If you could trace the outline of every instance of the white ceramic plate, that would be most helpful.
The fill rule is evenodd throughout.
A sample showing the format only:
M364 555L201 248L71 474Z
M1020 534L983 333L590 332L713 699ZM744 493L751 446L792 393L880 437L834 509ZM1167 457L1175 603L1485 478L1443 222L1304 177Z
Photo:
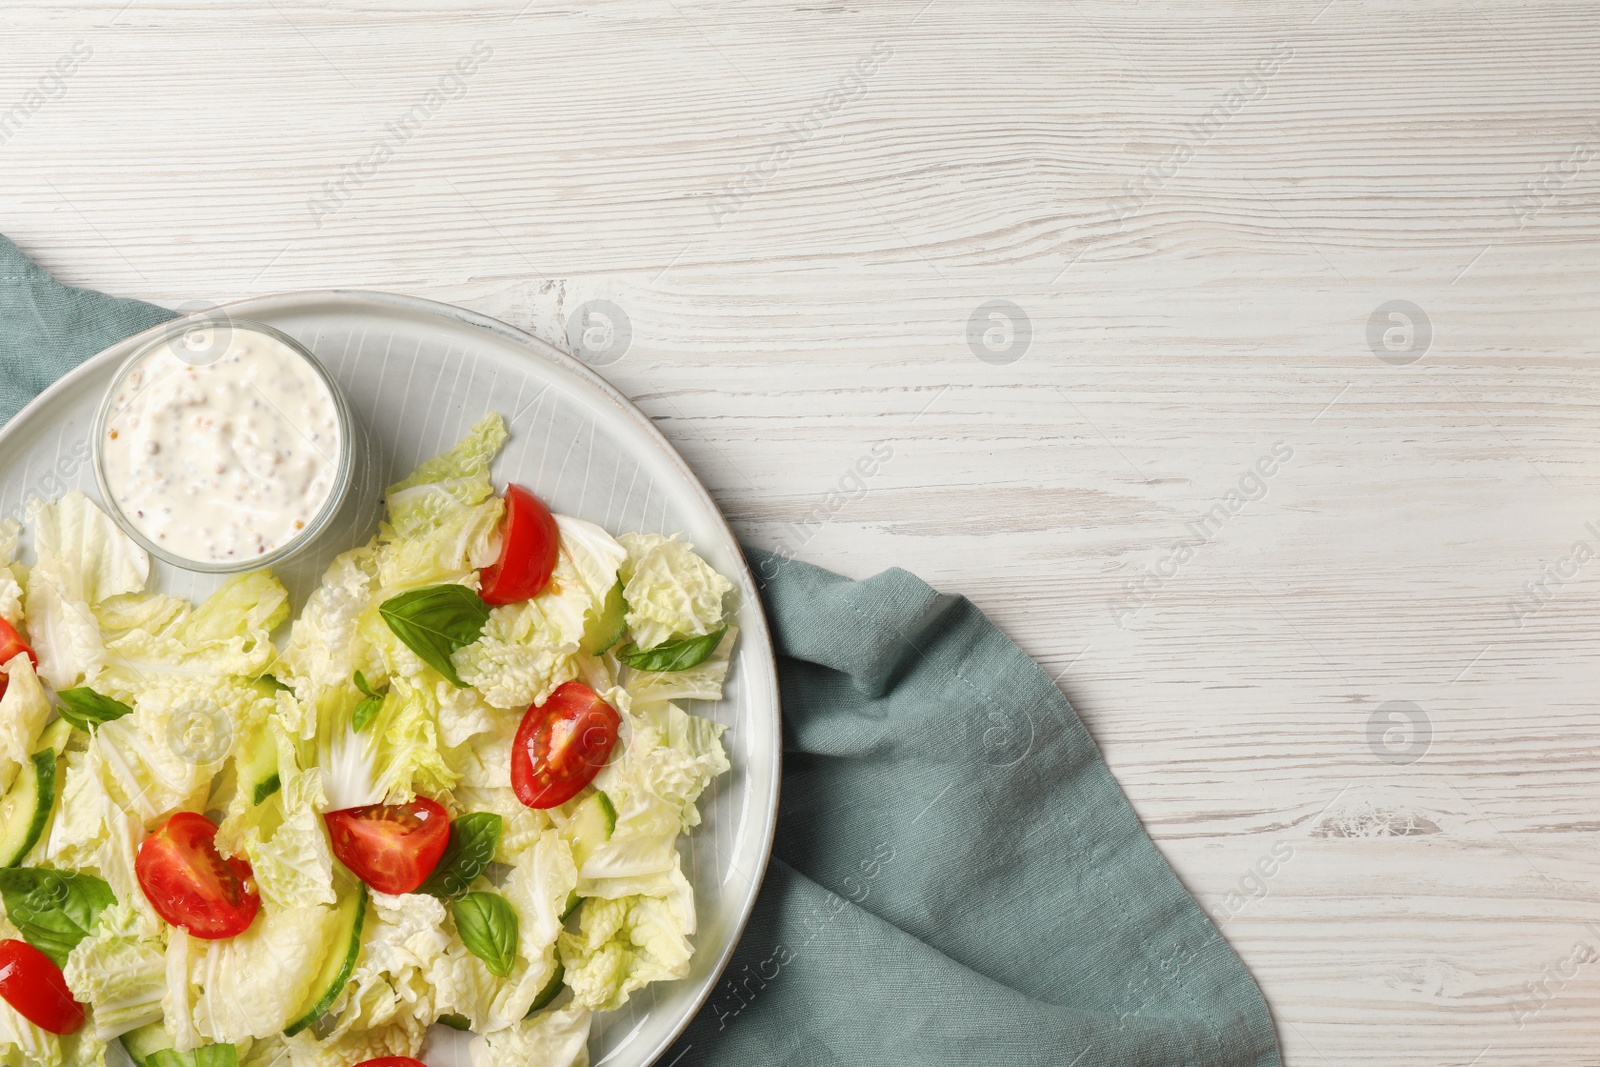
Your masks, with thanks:
M702 803L705 820L681 846L700 912L693 971L685 981L646 987L620 1012L598 1017L590 1048L595 1067L641 1067L654 1061L687 1024L716 983L749 916L768 860L776 817L781 737L775 664L756 589L731 532L704 487L647 417L589 368L537 339L496 320L447 305L387 294L324 291L263 297L227 306L232 315L273 325L309 347L341 384L370 441L369 495L313 549L276 569L300 605L334 555L365 541L377 527L376 491L454 442L479 418L493 409L505 415L512 435L493 472L497 482L516 481L530 488L556 511L594 521L612 532L683 533L736 588L741 636L723 701L691 709L725 723L732 771L714 784ZM0 431L0 515L20 517L29 498L55 498L75 487L98 499L87 439L94 412L116 368L139 342L132 338L101 353L55 384ZM155 583L160 590L198 600L219 580L157 565ZM466 1065L466 1038L436 1026L424 1058L434 1067Z

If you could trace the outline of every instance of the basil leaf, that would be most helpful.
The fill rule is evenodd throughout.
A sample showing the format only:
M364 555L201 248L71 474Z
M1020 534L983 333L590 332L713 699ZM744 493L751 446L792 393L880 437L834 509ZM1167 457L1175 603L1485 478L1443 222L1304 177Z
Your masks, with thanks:
M518 915L507 900L498 894L474 891L454 902L452 911L458 931L466 948L483 961L491 974L501 978L508 977L514 968L518 941Z
M280 773L275 772L266 779L256 784L252 797L253 806L259 806L282 788L282 781Z
M503 828L503 817L495 813L473 812L452 820L449 841L437 867L427 881L416 892L448 901L466 892L494 859Z
M392 598L380 605L380 613L393 633L426 663L434 668L458 688L466 688L451 661L451 654L479 639L491 613L489 607L476 592L462 585L441 585L414 590Z
M0 894L7 916L27 941L61 966L65 965L70 951L93 930L103 910L117 901L107 882L91 875L37 868L0 868Z
M357 733L363 732L380 711L384 701L384 697L376 696L370 696L360 701L353 710L351 725L353 730Z
M60 715L78 728L88 731L94 726L121 718L131 713L133 709L125 704L105 696L87 687L60 690L57 695L61 702Z
M382 709L385 694L378 693L369 685L362 672L358 670L353 675L354 685L366 696L353 708L351 725L354 732L362 733Z
M287 685L271 674L264 674L257 680L266 684L275 691L283 691L294 692L293 687Z
M619 659L634 669L659 673L684 671L699 665L709 658L720 644L728 629L724 626L711 634L669 642L648 650L641 650L631 645L619 653Z

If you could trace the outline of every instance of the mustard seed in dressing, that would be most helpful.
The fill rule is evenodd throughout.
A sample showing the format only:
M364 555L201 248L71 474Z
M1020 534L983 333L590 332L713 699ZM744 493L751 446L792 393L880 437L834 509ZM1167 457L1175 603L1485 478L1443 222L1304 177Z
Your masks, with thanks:
M337 483L343 442L337 402L325 381L302 355L272 335L235 325L221 328L207 326L180 334L146 354L126 375L110 404L101 450L106 486L125 516L147 538L177 556L211 565L237 562L272 552L296 538L325 506Z

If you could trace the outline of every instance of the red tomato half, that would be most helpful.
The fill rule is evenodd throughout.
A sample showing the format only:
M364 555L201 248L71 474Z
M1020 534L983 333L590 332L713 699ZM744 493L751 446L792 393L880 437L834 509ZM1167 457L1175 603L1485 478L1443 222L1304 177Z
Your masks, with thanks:
M370 887L390 895L410 893L425 883L438 864L450 838L449 815L440 804L421 797L406 805L374 805L331 812L325 815L334 855Z
M427 1065L412 1057L385 1057L363 1061L355 1067L427 1067Z
M0 668L9 663L17 654L26 653L36 669L38 665L38 658L34 651L11 624L0 617ZM0 697L6 690L9 680L6 675L0 673Z
M243 857L222 857L214 844L218 827L205 816L191 812L177 812L144 841L139 849L134 870L142 890L159 917L201 939L216 940L237 936L249 927L261 907L250 864Z
M608 761L620 730L620 716L588 686L571 680L554 691L544 705L529 708L514 740L511 757L511 780L518 799L529 808L551 808L568 801L592 781Z
M508 486L505 496L506 517L504 522L501 553L497 562L482 571L480 594L489 605L505 605L530 599L542 592L548 584L557 562L559 549L559 528L549 510L539 499L522 487L515 484Z
M0 995L8 1004L34 1024L54 1034L63 1035L73 1033L81 1027L85 1018L84 1008L73 997L60 968L48 957L24 940L0 940Z

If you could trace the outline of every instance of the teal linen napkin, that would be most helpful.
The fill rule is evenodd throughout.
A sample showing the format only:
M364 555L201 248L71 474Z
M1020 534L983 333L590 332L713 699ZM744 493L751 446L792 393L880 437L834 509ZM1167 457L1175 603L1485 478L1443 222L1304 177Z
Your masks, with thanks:
M142 302L111 297L92 291L62 285L22 253L11 240L0 234L0 376L0 426L7 422L29 401L86 358L131 335L175 317L173 312Z
M995 1064L1088 1067L1279 1067L1280 1057L1269 1011L1249 974L1155 849L1067 700L1049 677L967 600L942 594L898 568L860 583L759 550L747 550L780 655L785 755L783 794L774 856L751 923L723 980L683 1037L660 1061L663 1066ZM60 285L0 236L0 422L75 364L117 340L172 317L165 309Z

